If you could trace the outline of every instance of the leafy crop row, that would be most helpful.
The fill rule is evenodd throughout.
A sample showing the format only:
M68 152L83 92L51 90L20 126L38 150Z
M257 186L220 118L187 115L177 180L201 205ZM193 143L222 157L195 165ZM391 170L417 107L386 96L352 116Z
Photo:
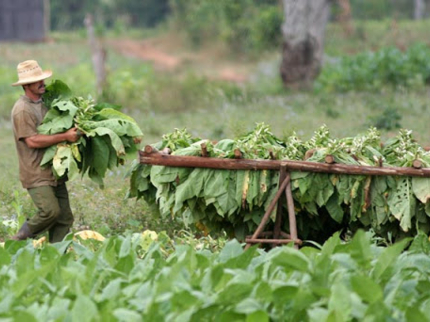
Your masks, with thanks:
M354 56L344 56L339 62L326 65L316 82L315 86L317 90L321 90L329 92L336 91L343 91L358 90L369 91L378 90L387 85L408 87L421 86L430 82L430 48L428 45L419 43L409 48L405 52L393 47L385 48L375 52L362 53Z
M291 247L279 247L266 252L255 247L246 250L235 240L228 242L219 253L207 249L197 250L189 245L179 245L153 232L149 233L112 237L102 242L85 243L77 240L66 240L60 243L34 248L31 242L6 242L4 248L0 247L0 318L4 320L27 321L257 321L427 321L430 307L429 278L430 273L429 242L424 234L417 235L406 252L409 240L386 247L376 246L368 233L359 230L349 244L342 243L337 233L320 248L306 247L297 250Z
M430 228L430 209L427 202L430 178L352 175L292 172L292 187L300 238L322 241L336 231L342 229L354 231L359 228L371 228L384 238L400 238L406 235L415 235L418 229L428 232ZM215 232L224 230L241 240L255 230L278 188L279 171L235 170L221 170L202 168L184 168L144 165L136 162L131 171L130 197L144 198L159 209L161 216L179 218L187 224L194 224L201 229ZM287 138L284 142L274 136L267 125L258 124L252 132L235 140L225 139L216 143L191 136L186 130L179 130L163 136L163 140L153 145L158 149L170 148L172 155L201 156L201 144L205 143L210 157L225 158L234 158L234 150L239 149L245 159L269 159L274 156L278 160L306 160L312 162L323 162L327 155L332 155L337 163L354 165L410 167L414 160L420 160L425 168L430 166L430 154L414 141L411 131L401 130L397 136L383 143L377 130L371 127L365 134L340 139L332 138L327 127L323 126L307 141L303 141L294 134ZM286 221L284 229L287 233L289 229Z

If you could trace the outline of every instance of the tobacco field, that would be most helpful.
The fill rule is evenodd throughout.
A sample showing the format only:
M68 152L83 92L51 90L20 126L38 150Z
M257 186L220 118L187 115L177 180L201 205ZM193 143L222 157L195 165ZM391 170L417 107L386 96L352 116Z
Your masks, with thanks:
M227 321L427 321L430 307L429 285L430 267L430 244L426 235L422 233L387 247L378 245L376 237L359 230L347 244L335 234L321 246L303 247L299 250L286 246L265 251L254 246L245 251L235 239L220 246L207 239L196 244L186 243L180 239L173 240L165 235L150 231L143 233L112 237L102 242L69 238L60 243L35 248L32 242L7 242L0 250L0 318L5 321Z

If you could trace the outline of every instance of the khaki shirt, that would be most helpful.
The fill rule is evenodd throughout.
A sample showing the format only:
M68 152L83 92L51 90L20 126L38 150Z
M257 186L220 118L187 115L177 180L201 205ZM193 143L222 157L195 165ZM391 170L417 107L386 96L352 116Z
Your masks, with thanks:
M24 139L38 134L37 128L41 123L47 111L47 109L41 100L37 101L33 101L23 94L15 104L12 110L11 117L15 141L19 162L19 174L22 185L25 189L49 185L56 186L57 182L53 173L50 167L41 167L40 164L46 149L35 149L29 148Z

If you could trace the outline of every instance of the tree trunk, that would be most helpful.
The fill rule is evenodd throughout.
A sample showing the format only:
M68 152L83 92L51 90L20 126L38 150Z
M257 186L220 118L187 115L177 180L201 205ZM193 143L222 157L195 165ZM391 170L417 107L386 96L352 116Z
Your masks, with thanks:
M324 40L325 28L329 19L331 0L283 0L283 4L285 21L282 27L283 40L282 59L280 71L283 82L286 87L299 88L309 87L318 75L321 69L324 47Z
M423 18L425 11L425 1L423 0L414 0L414 18L415 20L419 20Z
M96 76L96 85L97 95L101 96L106 85L106 78L107 78L105 65L106 57L106 52L96 37L93 24L93 18L91 14L87 14L84 22L87 28L88 38L92 53L92 57L93 65Z
M337 19L341 25L344 31L347 36L351 36L353 32L352 20L351 9L350 0L337 0L338 3L340 8L340 11L337 17Z
M43 1L44 7L44 28L45 40L48 39L50 31L50 0L45 0Z

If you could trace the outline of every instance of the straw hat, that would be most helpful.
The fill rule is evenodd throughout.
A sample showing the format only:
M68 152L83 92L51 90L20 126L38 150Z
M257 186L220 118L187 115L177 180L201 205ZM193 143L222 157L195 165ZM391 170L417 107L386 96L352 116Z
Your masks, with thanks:
M34 83L47 78L52 75L52 71L48 70L43 72L41 68L38 64L36 60L28 60L18 64L17 68L18 76L18 82L12 84L12 86L16 86L29 84Z

